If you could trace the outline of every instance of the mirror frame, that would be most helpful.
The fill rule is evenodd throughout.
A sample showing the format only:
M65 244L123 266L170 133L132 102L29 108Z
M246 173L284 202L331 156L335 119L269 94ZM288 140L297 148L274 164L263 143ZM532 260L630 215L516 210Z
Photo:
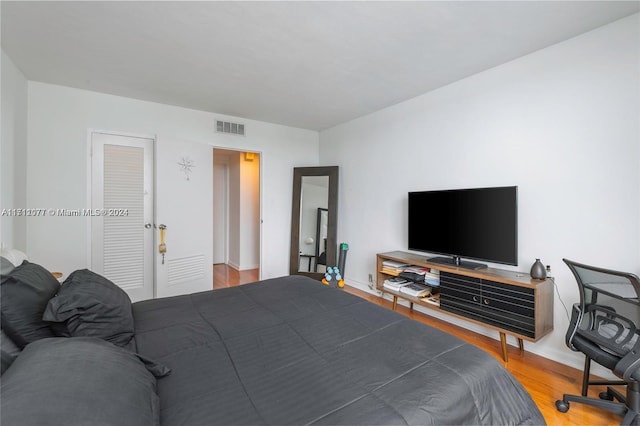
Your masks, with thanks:
M315 279L320 280L324 277L324 273L299 271L299 258L300 248L299 244L300 228L301 195L302 189L302 178L306 176L329 176L328 195L328 215L327 238L327 266L337 265L337 219L339 166L325 166L323 167L294 167L291 227L290 262L290 275L301 275L308 276Z

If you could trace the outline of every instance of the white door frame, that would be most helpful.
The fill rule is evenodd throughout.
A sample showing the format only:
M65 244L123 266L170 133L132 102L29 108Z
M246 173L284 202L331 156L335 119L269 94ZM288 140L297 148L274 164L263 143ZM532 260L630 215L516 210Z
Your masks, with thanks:
M259 274L258 279L261 280L263 275L263 180L263 171L265 167L265 158L264 153L260 150L249 148L220 146L213 143L209 143L213 150L217 149L230 151L243 152L253 152L258 154L260 159L259 176L259 255ZM228 225L227 228L226 234L227 244L227 257L226 261L228 262ZM229 195L227 189L227 198ZM228 207L228 201L227 203L227 209ZM228 178L227 183L228 185ZM227 216L228 218L228 211Z
M215 171L216 166L224 166L224 211L224 236L224 250L224 263L227 264L229 260L229 215L229 166L228 161L216 161L215 148L213 151L213 166Z

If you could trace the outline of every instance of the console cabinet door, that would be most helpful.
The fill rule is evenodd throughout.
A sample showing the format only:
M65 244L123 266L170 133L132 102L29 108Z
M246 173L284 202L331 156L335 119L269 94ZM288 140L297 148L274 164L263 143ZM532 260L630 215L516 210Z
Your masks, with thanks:
M468 277L444 272L440 272L440 288L441 296L440 305L441 309L456 313L465 316L470 316L471 313L477 313L481 311L482 307L482 300L481 279L478 278Z
M440 303L441 309L452 313L535 339L535 297L534 290L530 288L517 286L442 272L440 279L441 298Z
M535 338L535 324L534 293L533 289L526 288L484 280L482 280L483 310L483 317L485 322L496 326L528 337Z

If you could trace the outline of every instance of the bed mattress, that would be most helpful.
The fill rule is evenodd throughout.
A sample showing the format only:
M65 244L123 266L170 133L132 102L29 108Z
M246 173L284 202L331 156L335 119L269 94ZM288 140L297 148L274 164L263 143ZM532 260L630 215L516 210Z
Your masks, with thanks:
M449 334L425 325L343 291L302 276L289 276L226 289L134 303L136 349L141 354L169 366L173 372L157 382L161 410L160 419L162 425L299 424L416 424L544 424L543 417L525 389L489 354Z

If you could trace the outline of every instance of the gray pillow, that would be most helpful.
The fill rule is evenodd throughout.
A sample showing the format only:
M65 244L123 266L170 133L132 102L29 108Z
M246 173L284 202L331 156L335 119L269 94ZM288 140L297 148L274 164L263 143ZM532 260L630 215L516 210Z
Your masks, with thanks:
M77 425L159 425L159 399L156 393L156 380L135 354L97 338L49 338L40 340L27 346L2 377L1 389L2 403L0 422L3 426L22 425L53 424L70 426Z
M0 256L0 276L8 275L15 267L9 260L4 257Z
M63 283L55 297L50 300L44 313L43 319L52 323L52 328L57 336L66 337L98 337L114 344L134 350L134 323L130 298L122 289L107 279L87 269L74 271Z
M39 339L54 336L49 324L42 319L47 304L60 288L60 284L49 271L37 264L24 261L21 265L12 270L8 275L3 275L1 280L0 295L2 301L1 306L1 316L2 328L7 334L20 348Z
M5 330L0 330L0 374L4 374L5 370L9 367L21 352L20 348L16 345L4 331Z

